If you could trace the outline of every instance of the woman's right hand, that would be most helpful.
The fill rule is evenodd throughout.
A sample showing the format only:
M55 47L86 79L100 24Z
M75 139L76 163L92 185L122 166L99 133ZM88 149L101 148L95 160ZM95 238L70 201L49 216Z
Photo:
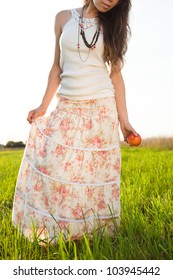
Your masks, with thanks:
M137 136L139 135L131 125L129 122L128 122L124 124L123 125L120 121L120 126L122 133L124 137L124 141L127 142L127 139L130 134L131 133L132 133L136 136Z
M35 119L39 117L44 115L46 113L46 109L44 108L40 105L39 107L33 110L29 111L27 118L27 120L30 124L35 121Z

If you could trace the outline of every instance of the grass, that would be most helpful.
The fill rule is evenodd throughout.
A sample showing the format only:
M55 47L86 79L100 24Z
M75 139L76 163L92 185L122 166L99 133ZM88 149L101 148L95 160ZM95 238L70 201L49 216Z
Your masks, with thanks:
M55 247L49 245L43 251L37 241L31 243L21 235L19 231L12 226L11 219L11 212L15 185L23 150L3 151L0 152L0 260L62 260L112 260L140 260L154 259L167 260L173 259L173 155L173 150L164 148L153 148L143 147L139 148L127 147L122 147L122 162L121 185L121 227L120 231L115 230L115 237L110 237L100 232L94 232L92 241L85 236L82 240L76 241L70 240L66 243L61 236L58 243Z

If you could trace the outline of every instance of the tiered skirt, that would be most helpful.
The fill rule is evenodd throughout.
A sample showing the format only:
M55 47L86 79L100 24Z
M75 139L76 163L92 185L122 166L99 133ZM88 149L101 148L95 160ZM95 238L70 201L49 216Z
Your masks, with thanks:
M93 230L96 230L109 224L109 229L113 228L116 220L120 217L120 177L121 157L119 140L118 121L118 117L115 99L114 97L99 98L93 100L75 101L60 96L57 106L53 112L48 116L38 118L32 125L19 172L15 191L12 215L12 220L15 226L19 227L24 236L32 240L36 237L56 242L60 234L65 238L78 239L82 237L85 233L92 235Z

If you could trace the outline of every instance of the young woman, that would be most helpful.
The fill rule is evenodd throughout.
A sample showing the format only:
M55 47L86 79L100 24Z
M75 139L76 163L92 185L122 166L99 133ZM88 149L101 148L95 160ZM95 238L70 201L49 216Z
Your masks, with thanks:
M136 134L128 119L125 97L125 88L121 72L124 55L126 51L129 30L128 19L131 5L130 0L85 0L82 8L62 11L56 15L55 26L56 41L54 62L50 72L46 91L40 106L29 112L27 119L31 125L31 129L18 177L14 199L12 220L15 226L19 226L22 233L31 240L36 237L49 241L56 242L61 233L64 238L79 239L86 233L92 236L93 230L104 228L112 235L115 227L115 220L119 226L120 210L120 178L121 158L118 127L119 123L125 141L131 132ZM55 92L59 100L56 109L47 117L43 117Z

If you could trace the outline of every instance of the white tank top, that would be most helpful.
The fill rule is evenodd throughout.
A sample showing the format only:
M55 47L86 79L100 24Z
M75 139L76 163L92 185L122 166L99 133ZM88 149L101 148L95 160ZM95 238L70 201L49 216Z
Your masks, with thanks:
M79 24L80 16L78 12L74 9L70 11L72 15L70 19L65 25L63 29L62 33L60 37L60 66L62 70L61 79L61 83L59 88L57 94L63 97L75 100L95 99L105 97L110 97L114 96L114 88L110 78L108 69L103 59L103 53L104 49L103 40L103 35L101 30L99 38L96 44L96 48L90 51L85 45L81 36L77 34L79 33ZM85 33L87 41L90 43L97 28L97 18L84 18L83 20ZM78 35L79 37L80 49L80 54L77 46L78 42Z

